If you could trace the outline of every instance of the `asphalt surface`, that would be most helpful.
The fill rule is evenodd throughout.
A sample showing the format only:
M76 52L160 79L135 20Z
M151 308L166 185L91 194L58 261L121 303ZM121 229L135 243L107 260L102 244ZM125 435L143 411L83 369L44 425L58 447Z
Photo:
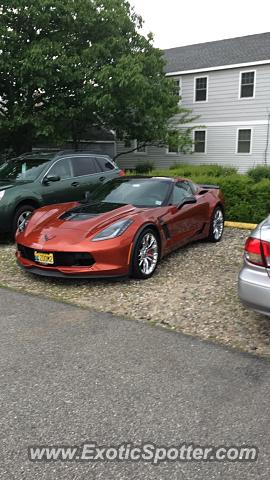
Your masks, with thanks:
M60 479L79 480L101 479L106 480L199 480L270 479L269 447L270 389L270 362L146 324L80 309L31 296L0 289L0 319L1 335L0 364L0 391L1 445L0 480L56 480ZM172 463L161 463L157 466L145 463L30 463L27 454L27 445L74 445L94 441L101 445L118 444L125 442L139 443L145 441L168 446L185 442L203 445L232 445L247 444L259 447L259 460L254 463L218 463L214 462Z

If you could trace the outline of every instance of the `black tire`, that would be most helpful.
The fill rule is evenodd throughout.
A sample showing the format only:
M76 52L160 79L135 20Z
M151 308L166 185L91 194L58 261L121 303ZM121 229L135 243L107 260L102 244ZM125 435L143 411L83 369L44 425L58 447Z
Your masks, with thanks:
M208 241L215 243L219 242L221 239L223 234L224 228L224 214L223 210L221 206L217 206L214 210L212 216L210 224L208 239Z
M32 205L28 205L27 204L20 206L16 211L14 215L13 222L12 232L13 238L14 238L20 222L20 220L23 216L27 216L27 214L31 214L35 209L36 208Z
M154 273L156 269L160 256L160 243L158 235L155 230L150 227L143 230L138 237L135 244L132 257L131 274L132 278L143 279L147 279L151 277ZM142 251L145 250L145 256L146 257L142 258ZM147 240L149 237L149 247L147 250ZM148 273L147 271L146 264L150 267ZM151 243L153 240L153 249ZM142 245L145 244L145 247Z

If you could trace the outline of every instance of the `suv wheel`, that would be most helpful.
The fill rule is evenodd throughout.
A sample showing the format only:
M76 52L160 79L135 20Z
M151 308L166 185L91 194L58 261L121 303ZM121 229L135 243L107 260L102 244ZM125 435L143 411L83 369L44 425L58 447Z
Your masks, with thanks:
M12 232L14 237L15 235L17 230L23 223L32 213L35 209L33 206L29 205L22 205L15 213L13 221L13 227Z

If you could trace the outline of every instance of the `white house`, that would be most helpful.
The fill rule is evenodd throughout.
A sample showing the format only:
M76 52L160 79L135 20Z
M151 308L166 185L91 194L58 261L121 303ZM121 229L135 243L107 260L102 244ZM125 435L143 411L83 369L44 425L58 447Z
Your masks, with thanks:
M183 106L191 109L193 114L200 117L192 126L196 127L193 132L194 138L194 150L192 154L184 155L170 149L149 146L144 149L119 157L119 164L124 168L133 167L141 161L148 159L158 167L167 167L176 163L217 163L223 165L233 165L243 172L258 164L270 163L270 33L260 34L169 49L165 51L166 63L166 75L175 79L179 86L180 101ZM128 150L123 143L118 142L116 148L118 153Z

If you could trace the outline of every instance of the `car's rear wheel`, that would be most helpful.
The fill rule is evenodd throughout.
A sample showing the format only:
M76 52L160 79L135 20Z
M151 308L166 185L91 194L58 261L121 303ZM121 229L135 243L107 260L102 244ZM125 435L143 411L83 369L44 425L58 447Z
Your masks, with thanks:
M20 228L25 221L32 213L35 209L34 206L30 205L22 205L16 210L13 221L13 227L12 232L13 236L15 236L17 229Z
M131 273L134 278L146 279L151 277L155 271L159 260L160 254L160 248L158 236L156 232L152 228L147 228L141 232L136 242L133 253L132 262L132 271Z
M222 208L219 206L217 206L214 211L212 217L210 225L208 240L212 242L219 242L221 239L223 234L224 228L224 216Z

